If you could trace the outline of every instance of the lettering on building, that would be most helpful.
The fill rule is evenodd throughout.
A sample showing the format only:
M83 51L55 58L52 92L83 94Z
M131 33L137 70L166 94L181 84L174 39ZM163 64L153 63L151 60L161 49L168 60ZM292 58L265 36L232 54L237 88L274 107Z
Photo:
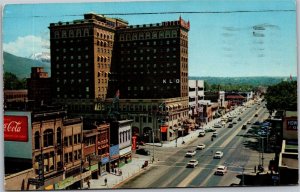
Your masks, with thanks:
M173 84L174 83L179 84L180 83L180 79L163 79L162 83L163 81L163 84Z

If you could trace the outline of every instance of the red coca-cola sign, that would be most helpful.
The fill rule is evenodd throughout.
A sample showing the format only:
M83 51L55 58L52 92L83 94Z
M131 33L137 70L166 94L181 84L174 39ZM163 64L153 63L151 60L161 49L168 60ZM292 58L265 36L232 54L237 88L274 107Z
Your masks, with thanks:
M16 141L27 142L28 140L28 117L26 116L4 116L4 140L7 141Z

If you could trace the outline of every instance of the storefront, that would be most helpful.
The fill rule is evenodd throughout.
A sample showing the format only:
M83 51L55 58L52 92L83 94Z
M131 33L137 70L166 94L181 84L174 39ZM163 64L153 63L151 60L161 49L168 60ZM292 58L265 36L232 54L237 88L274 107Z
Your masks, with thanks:
M128 146L128 147L121 149L119 153L120 156L119 161L119 167L121 167L126 164L132 161L132 159L131 146Z
M109 171L109 157L102 157L100 167L100 173L99 173L101 176L105 174L105 173Z
M113 172L114 172L115 168L119 167L119 145L113 145L115 146L111 146L110 149L110 171Z
M71 176L61 181L60 181L54 185L54 189L56 190L67 189L71 186L77 182L84 181L86 178L91 176L91 171L86 171L88 172L85 172L76 176Z

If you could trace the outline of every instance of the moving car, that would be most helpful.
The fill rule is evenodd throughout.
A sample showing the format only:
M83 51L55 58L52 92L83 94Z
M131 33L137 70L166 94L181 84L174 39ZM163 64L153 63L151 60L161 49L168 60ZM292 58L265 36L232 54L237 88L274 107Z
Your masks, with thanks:
M198 150L202 150L207 146L204 144L200 144L198 145L197 145L196 149Z
M190 157L195 156L196 152L197 151L193 151L191 150L187 152L185 156L188 157Z
M217 132L213 132L212 137L217 137L218 135L218 133Z
M221 159L223 156L223 152L221 151L217 151L214 156L215 159Z
M242 120L240 116L238 119L238 121L241 121Z
M194 159L193 159L189 161L186 167L188 168L191 167L189 168L194 168L198 165L198 161Z
M245 123L242 127L243 130L247 129L247 125Z
M248 119L247 124L251 124L251 121L249 120Z
M204 130L206 131L204 132L215 132L216 130L217 129L208 128Z
M148 150L144 149L138 149L137 151L136 149L136 154L147 155L147 156L151 154L150 153Z
M258 114L256 112L255 117L258 117Z
M204 130L200 130L199 133L198 137L202 137L205 136L205 131Z
M214 174L216 175L220 175L223 176L227 171L227 167L222 165L220 166L218 166Z

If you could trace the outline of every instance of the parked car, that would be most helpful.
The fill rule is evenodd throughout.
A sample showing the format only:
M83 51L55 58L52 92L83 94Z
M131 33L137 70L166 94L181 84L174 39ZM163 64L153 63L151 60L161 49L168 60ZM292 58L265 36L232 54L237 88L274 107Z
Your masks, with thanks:
M228 126L228 128L232 128L233 126L233 124L231 122Z
M218 133L217 132L213 132L212 137L217 137L218 135Z
M193 159L189 161L186 167L189 168L194 168L198 165L198 161L194 159Z
M251 124L251 121L249 120L248 119L247 124Z
M207 146L204 144L200 144L198 145L197 145L196 149L198 150L202 150Z
M220 175L223 176L227 171L227 167L222 165L221 165L219 166L218 166L214 174L216 175Z
M215 123L214 128L222 128L222 125L220 124L216 124Z
M255 117L258 117L258 114L256 112Z
M185 156L188 157L190 157L195 156L196 152L197 151L193 151L191 150L187 152Z
M214 156L215 159L221 159L223 156L223 152L221 151L217 151Z
M242 120L240 116L238 119L238 121L241 121Z
M233 121L233 124L237 124L237 121Z
M148 150L144 149L138 149L137 151L136 149L136 154L144 155L148 155L146 156L150 155L150 152Z

